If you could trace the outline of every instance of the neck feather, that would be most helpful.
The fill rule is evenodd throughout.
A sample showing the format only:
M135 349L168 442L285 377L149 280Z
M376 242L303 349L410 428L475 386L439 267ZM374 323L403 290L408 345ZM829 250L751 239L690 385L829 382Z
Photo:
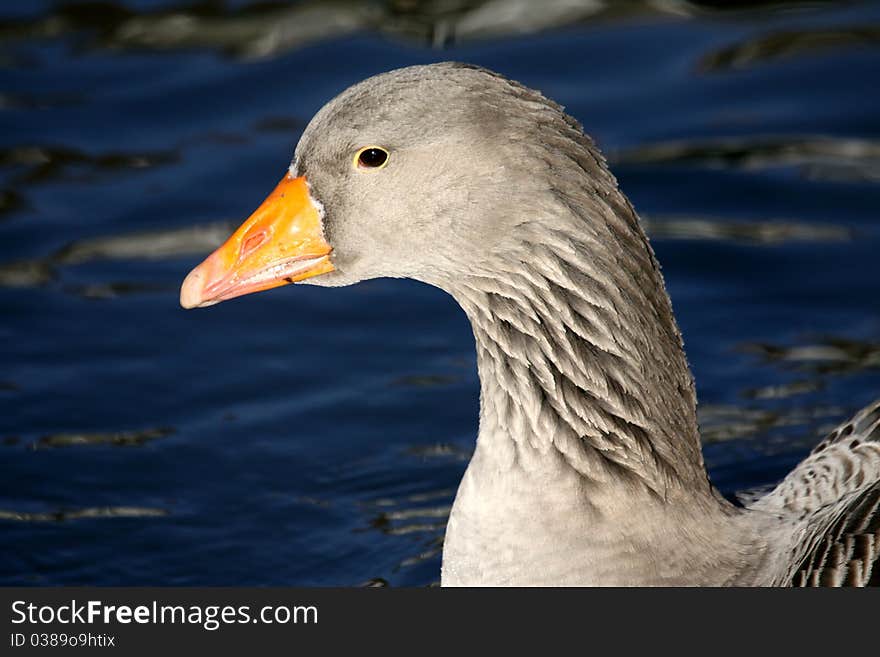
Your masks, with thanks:
M658 264L630 205L616 189L616 183L600 161L605 192L552 189L552 202L544 201L544 216L518 224L520 250L487 262L485 275L477 273L457 282L452 292L471 320L476 341L481 389L479 449L504 453L522 465L552 450L586 478L597 481L622 480L641 484L662 498L681 488L709 491L698 435L694 386Z

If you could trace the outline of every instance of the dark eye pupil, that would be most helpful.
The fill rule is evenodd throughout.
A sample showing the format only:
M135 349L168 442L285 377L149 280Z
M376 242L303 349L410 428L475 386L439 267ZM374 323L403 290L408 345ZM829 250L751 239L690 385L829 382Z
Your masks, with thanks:
M377 148L368 148L360 153L359 162L362 166L374 168L383 165L387 159L388 155L384 150Z

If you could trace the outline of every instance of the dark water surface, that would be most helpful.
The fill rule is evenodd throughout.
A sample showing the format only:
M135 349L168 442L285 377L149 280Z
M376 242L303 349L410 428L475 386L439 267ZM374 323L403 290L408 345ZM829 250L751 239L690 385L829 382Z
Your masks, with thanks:
M366 76L404 65L455 58L486 65L547 93L582 121L607 153L623 188L645 219L664 270L698 384L708 466L725 493L770 483L782 476L829 427L880 394L880 2L775 3L603 2L417 2L189 3L133 1L2 3L0 22L0 584L357 584L377 577L399 586L437 582L444 520L475 438L478 387L470 328L458 307L438 290L407 281L379 280L344 289L287 287L191 313L177 307L178 283L257 204L285 171L302 127L328 98Z

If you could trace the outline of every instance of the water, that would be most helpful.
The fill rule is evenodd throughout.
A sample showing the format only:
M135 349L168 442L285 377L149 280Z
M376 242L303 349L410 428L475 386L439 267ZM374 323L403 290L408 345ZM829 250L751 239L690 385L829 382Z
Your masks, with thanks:
M707 462L716 483L727 493L774 482L807 452L822 432L880 394L880 3L685 3L543 3L406 2L191 5L166 0L92 3L5 3L0 12L0 463L0 584L355 585L378 577L396 586L436 583L444 520L476 433L478 386L470 327L453 301L432 288L406 281L379 280L344 289L288 287L189 313L177 307L177 287L187 271L260 202L284 171L303 126L325 101L354 81L402 65L452 59L476 62L543 90L579 118L608 154L620 183L646 220L664 270L698 385Z

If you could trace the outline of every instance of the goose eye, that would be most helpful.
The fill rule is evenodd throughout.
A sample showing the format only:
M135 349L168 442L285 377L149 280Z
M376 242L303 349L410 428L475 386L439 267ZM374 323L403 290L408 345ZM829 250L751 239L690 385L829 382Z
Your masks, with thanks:
M378 169L384 167L387 163L389 153L383 148L375 146L370 146L360 149L354 158L357 168Z

